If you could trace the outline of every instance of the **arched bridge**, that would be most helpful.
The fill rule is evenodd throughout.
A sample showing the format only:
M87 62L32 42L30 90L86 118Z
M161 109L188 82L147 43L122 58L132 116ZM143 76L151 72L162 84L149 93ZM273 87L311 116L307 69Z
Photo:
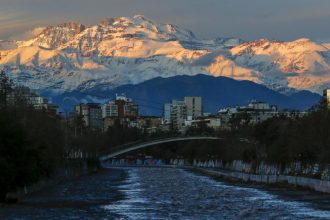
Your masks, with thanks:
M99 158L101 162L103 162L110 159L132 151L152 146L166 143L182 141L199 140L219 140L223 138L215 137L211 137L201 136L199 137L178 137L161 139L137 143L134 144L124 145L115 149L110 153Z

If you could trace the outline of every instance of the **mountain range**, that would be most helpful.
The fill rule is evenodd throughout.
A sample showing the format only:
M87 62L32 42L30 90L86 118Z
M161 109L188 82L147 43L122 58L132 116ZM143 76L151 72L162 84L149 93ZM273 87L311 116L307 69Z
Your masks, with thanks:
M316 104L320 101L321 96L315 93L308 91L300 91L285 95L250 81L240 81L225 77L214 77L203 74L199 74L194 76L179 76L164 78L159 77L134 85L123 85L111 90L100 92L100 88L95 88L82 92L68 92L60 94L50 94L44 93L43 95L53 97L53 102L58 103L65 109L72 110L72 106L81 101L86 102L96 102L103 103L114 99L117 94L124 94L132 98L134 102L138 104L141 115L161 115L164 103L170 103L172 99L181 100L186 96L201 96L203 100L203 107L205 112L214 113L225 107L241 105L247 105L250 101L255 100L266 102L277 105L279 109L288 109L305 110Z
M131 17L108 18L96 25L88 26L72 22L41 28L36 31L31 31L36 35L29 39L17 41L13 40L0 40L0 67L6 70L15 82L58 97L62 94L77 93L83 94L88 91L98 89L98 93L113 90L124 85L136 85L157 77L168 78L182 75L193 76L199 74L228 77L237 80L248 80L265 86L286 95L296 94L300 90L307 90L312 92L321 93L323 89L330 86L330 44L325 43L321 44L304 38L289 42L261 39L253 41L246 41L236 38L218 38L210 40L199 39L192 32L171 24L165 24L157 23L141 15Z

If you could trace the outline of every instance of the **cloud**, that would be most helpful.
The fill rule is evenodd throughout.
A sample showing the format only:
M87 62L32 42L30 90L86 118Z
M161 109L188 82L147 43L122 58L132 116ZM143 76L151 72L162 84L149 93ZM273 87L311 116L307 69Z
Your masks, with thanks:
M11 37L10 38L10 39L19 40L25 40L33 38L39 35L45 28L46 27L37 27L32 30L28 31L25 31L27 32L17 34Z

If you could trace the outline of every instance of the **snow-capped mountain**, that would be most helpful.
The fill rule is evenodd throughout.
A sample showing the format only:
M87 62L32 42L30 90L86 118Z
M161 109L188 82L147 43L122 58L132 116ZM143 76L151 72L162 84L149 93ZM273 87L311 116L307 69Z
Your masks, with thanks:
M101 91L115 88L121 85L130 84L137 84L156 77L169 77L179 75L196 75L200 73L215 76L225 76L240 80L247 80L266 85L271 88L282 91L290 91L290 89L305 89L318 92L330 85L330 44L317 44L305 38L290 42L280 42L263 39L251 42L245 42L236 38L219 38L212 40L200 40L191 32L170 24L159 24L139 15L134 17L108 18L96 25L88 27L74 22L44 28L36 37L22 41L0 41L0 65L7 70L15 81L40 90L47 89L57 93L62 93L68 91L85 90L97 88Z
M287 85L287 87L299 89L306 89L320 92L323 87L329 86L330 78L330 51L325 45L321 45L304 38L289 42L280 42L263 39L256 41L243 43L231 49L231 53L235 62L240 65L246 66L252 69L255 69L262 73L260 79L265 85L279 84L280 86Z

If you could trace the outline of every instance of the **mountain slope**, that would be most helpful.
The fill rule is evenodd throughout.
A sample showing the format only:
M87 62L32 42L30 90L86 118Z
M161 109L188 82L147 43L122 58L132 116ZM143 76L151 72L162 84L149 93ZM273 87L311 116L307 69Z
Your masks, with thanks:
M269 41L271 40L262 39L256 41L243 43L231 49L235 62L241 65L250 67L263 73L262 76L264 85L278 83L279 85L287 84L288 87L300 89L307 89L320 92L325 87L329 86L330 76L330 51L326 46L317 44L307 39L299 39L295 41L289 42Z
M171 24L162 24L156 23L143 16L139 15L132 17L108 18L98 24L89 27L76 23L68 23L47 27L36 36L24 41L0 41L0 66L6 69L15 81L40 90L50 89L59 94L69 91L84 91L101 86L105 89L113 89L124 84L137 84L156 77L170 77L180 75L195 75L200 73L215 76L224 76L241 80L248 80L265 85L270 88L285 93L290 92L294 89L304 89L319 92L330 85L330 52L328 44L318 44L307 39L301 39L290 42L272 41L265 39L247 42L234 38L219 38L212 40L203 40L196 38L193 33Z
M319 95L306 91L301 92L290 95L284 95L269 89L264 86L248 81L238 81L225 77L214 77L200 74L195 76L178 76L167 78L155 78L136 85L129 85L121 86L113 90L105 91L95 88L86 92L90 95L86 97L86 93L81 93L75 92L67 93L54 97L53 101L60 102L63 100L61 104L69 109L73 107L69 107L82 99L87 102L93 101L104 102L115 97L115 94L119 94L124 93L140 105L140 110L142 114L150 115L160 115L163 104L171 102L172 99L183 99L184 96L202 96L204 105L204 111L213 113L217 112L220 108L228 106L245 105L251 100L265 101L271 104L277 104L279 108L302 109L300 110L309 108L313 105L318 103L321 97Z

